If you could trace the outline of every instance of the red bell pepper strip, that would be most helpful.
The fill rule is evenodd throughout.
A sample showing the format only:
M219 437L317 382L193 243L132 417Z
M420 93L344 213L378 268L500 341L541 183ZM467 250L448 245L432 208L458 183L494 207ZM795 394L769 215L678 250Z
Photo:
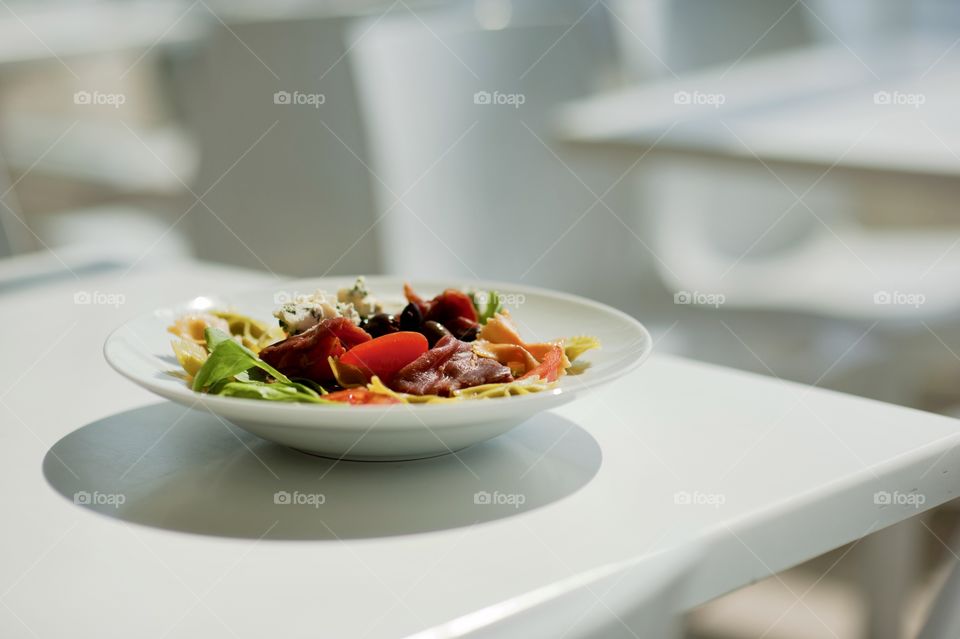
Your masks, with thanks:
M402 331L381 336L353 347L339 358L339 363L360 369L369 376L377 376L388 385L396 373L428 350L428 342L425 336L416 332Z

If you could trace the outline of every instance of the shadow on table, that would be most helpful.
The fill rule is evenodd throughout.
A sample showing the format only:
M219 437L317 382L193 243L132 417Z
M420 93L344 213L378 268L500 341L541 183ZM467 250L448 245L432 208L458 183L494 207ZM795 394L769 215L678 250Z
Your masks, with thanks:
M311 456L258 438L202 412L165 402L117 414L84 426L59 440L46 454L42 468L49 483L68 500L107 516L154 527L193 533L232 537L280 539L327 539L368 538L449 529L513 516L560 500L586 485L600 468L602 454L594 438L575 424L551 413L543 413L508 434L451 455L407 462L361 462L337 461Z

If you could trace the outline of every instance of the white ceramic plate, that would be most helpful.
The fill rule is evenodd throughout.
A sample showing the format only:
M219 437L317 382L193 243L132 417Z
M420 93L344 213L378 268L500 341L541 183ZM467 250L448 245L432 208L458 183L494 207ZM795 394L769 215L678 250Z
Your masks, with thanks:
M309 452L330 457L363 460L389 460L421 458L448 453L502 434L540 412L571 401L576 394L620 377L640 365L651 351L651 336L639 321L611 307L576 296L535 288L497 282L459 282L417 279L410 283L426 299L446 288L498 290L504 297L524 339L530 342L586 334L599 338L603 347L581 356L590 365L582 374L562 376L555 388L545 392L522 396L430 405L335 406L285 403L207 395L194 392L169 372L179 370L170 345L172 336L166 330L175 318L186 312L214 308L228 308L268 321L279 302L319 289L331 292L353 283L354 277L298 280L284 285L231 296L210 294L136 318L113 332L105 343L104 354L111 366L124 376L159 395L189 407L206 410L260 437ZM402 278L371 276L367 280L369 290L386 303L402 307Z

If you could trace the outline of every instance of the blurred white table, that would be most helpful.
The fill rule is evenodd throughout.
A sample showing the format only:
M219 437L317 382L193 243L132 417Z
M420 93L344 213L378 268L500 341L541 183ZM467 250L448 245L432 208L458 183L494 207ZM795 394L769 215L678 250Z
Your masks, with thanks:
M960 130L955 116L960 78L960 49L955 38L932 37L883 41L878 47L813 47L739 61L569 103L557 112L555 136L586 151L637 159L636 172L653 176L642 183L643 210L655 211L649 225L656 269L670 291L723 292L727 308L770 309L867 322L885 318L904 325L951 320L960 312L960 296L955 285L960 268L955 210L960 191ZM882 300L901 291L922 299L919 305ZM714 221L726 220L726 230Z
M0 501L5 509L0 541L0 635L5 637L108 636L271 636L392 637L412 633L597 566L667 549L701 548L707 552L691 576L683 605L691 607L952 499L960 486L960 424L952 419L689 361L656 356L636 373L555 413L544 414L503 437L452 457L398 464L339 464L287 450L226 427L214 418L161 401L109 371L99 351L108 332L129 317L195 294L259 286L271 279L241 270L197 264L123 276L116 272L0 292L0 323L8 327L0 379ZM274 504L278 490L326 495L320 507ZM476 505L475 492L523 495L520 507ZM86 507L74 503L74 493L87 491L94 501L121 495L124 504Z
M192 10L196 6L185 2L153 2L149 0L119 4L107 2L86 3L74 5L63 3L14 3L0 17L0 63L6 67L17 64L46 63L56 59L66 66L65 60L107 52L135 51L173 43L193 41L202 31L204 24Z
M932 38L884 41L881 48L855 53L842 46L808 48L719 66L674 79L661 80L581 100L565 106L557 115L557 134L562 140L648 150L684 159L705 159L752 164L761 161L774 168L798 168L858 177L921 180L947 187L960 173L960 131L953 116L958 103L956 87L960 77L960 52L954 39Z

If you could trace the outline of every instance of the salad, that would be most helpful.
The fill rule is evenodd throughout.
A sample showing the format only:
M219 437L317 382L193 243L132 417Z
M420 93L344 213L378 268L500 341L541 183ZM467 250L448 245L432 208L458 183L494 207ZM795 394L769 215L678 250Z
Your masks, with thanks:
M404 285L405 306L389 309L368 291L363 276L352 287L340 289L334 297L321 290L282 303L274 313L275 322L264 322L226 309L180 316L167 330L177 336L172 347L183 372L179 374L195 392L281 402L366 404L435 403L512 396L543 391L553 386L560 377L583 370L583 362L573 363L586 351L601 346L596 338L581 336L531 343L523 340L509 311L503 308L498 292L447 289L431 299L423 299L408 285Z

